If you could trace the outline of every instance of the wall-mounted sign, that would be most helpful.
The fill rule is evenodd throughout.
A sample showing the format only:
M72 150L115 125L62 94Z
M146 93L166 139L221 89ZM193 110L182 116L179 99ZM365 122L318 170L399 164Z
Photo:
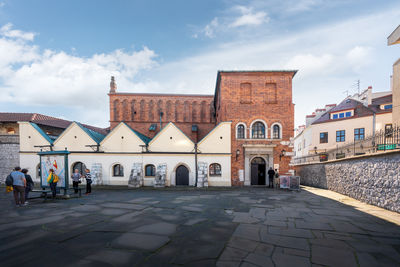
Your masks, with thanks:
M42 188L49 187L47 180L50 173L50 169L53 169L55 174L60 178L57 184L57 187L66 189L68 186L68 157L69 151L49 151L47 152L39 152L38 154L40 157L40 169L41 173L40 177L41 181L40 184Z
M320 162L323 162L328 160L328 154L320 154L319 156Z

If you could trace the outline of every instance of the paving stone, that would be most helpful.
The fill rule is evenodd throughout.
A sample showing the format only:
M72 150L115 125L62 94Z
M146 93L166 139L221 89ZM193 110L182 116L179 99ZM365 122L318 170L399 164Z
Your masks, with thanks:
M255 250L260 243L252 241L252 240L245 239L236 237L232 237L228 243L227 246L250 252Z
M240 260L238 261L225 261L219 260L218 262L217 260L216 266L219 267L236 267L240 266L241 262Z
M257 266L274 266L274 265L271 258L267 256L264 255L266 254L252 253L251 253L247 255L247 257L243 260L246 262L248 262L256 265Z
M204 210L203 208L190 206L185 206L181 207L183 210L193 212L203 212Z
M260 226L256 225L246 224L240 224L236 229L234 233L233 232L233 236L251 240L256 241L260 241L260 236L259 232L260 230Z
M137 211L135 212L128 213L114 218L111 220L118 222L125 223L129 223L136 220L138 215L142 214L142 212Z
M330 225L326 223L314 222L296 222L296 228L303 229L323 230L334 230Z
M308 239L283 236L274 235L270 234L265 230L267 229L261 229L260 235L261 237L261 242L272 244L278 246L290 248L292 248L304 250L309 250L309 245L307 241L307 240Z
M306 267L311 266L311 262L310 262L309 258L292 255L280 253L275 253L272 255L272 259L276 266L287 266Z
M159 222L161 223L156 223L148 225L145 225L134 229L133 232L142 233L146 233L158 235L171 235L175 233L177 225L169 223L163 222Z
M119 209L123 208L124 209L141 210L145 209L148 206L146 205L135 204L121 203L103 203L105 204L100 204L104 207L115 208L119 208Z
M266 214L266 209L264 208L251 208L249 212L252 217L263 220L264 218L265 220Z
M184 224L184 225L189 226L190 226L203 222L208 220L205 218L194 218L189 220L185 223Z
M262 254L266 256L271 256L274 249L274 246L270 244L260 243L259 242L254 252L260 254Z
M366 234L368 233L348 222L343 222L333 221L329 223L329 224L337 231L348 233L353 233Z
M328 247L340 249L345 250L353 250L353 248L351 247L345 242L341 240L333 239L310 239L310 243L313 245Z
M371 254L364 252L357 252L357 256L358 262L361 267L371 267L380 266L380 264Z
M127 210L119 209L102 209L101 212L101 214L108 215L112 216L121 215L128 212Z
M298 256L307 257L307 258L310 257L310 251L306 250L301 250L289 248L283 248L283 253L285 254L289 254Z
M226 261L236 261L244 259L249 253L246 251L234 248L228 247L226 247L223 252L219 258L219 260Z
M303 238L312 238L314 237L310 230L300 229L295 229L291 228L287 229L283 229L278 227L268 227L268 232L272 234L287 236Z
M235 216L233 220L233 222L240 223L244 223L251 224L259 222L259 219L252 217L250 213L239 212L235 212L234 215Z
M358 266L355 257L354 253L348 250L345 250L333 248L313 245L311 251L311 259L312 263L314 263L329 266Z
M115 239L110 245L115 248L132 249L140 249L153 251L161 247L167 243L170 239L165 236L160 236L147 234L131 233L126 233Z

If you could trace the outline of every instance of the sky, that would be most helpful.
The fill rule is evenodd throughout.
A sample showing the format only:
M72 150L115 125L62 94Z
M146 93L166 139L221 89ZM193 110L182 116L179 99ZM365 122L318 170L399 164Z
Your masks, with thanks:
M338 103L349 94L357 93L356 81L360 80L361 91L371 85L374 92L390 90L390 77L393 63L400 57L400 45L387 47L387 37L400 23L400 2L392 0L379 1L369 0L241 0L170 0L122 1L88 0L84 1L20 0L0 0L0 112L35 112L103 127L109 127L109 107L108 96L110 76L115 76L119 92L180 93L214 94L217 70L265 70L298 69L293 81L293 101L295 105L295 127L304 123L306 115L327 104Z

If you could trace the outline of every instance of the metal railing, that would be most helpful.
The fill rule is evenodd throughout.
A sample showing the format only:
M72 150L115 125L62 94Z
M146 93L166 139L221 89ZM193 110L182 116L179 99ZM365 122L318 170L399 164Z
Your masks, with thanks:
M378 153L386 151L400 150L400 126L388 128L387 129L378 131L374 134L358 140L354 140L351 142L340 146L338 145L334 148L327 150L323 151L319 151L315 148L313 153L306 156L300 157L293 157L291 161L292 166L293 165L305 164L309 163L322 162L332 160L347 158L361 155Z

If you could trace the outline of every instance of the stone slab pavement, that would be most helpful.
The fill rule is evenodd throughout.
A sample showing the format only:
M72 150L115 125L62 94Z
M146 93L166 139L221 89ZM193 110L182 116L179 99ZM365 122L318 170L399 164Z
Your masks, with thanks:
M328 190L304 187L300 192L263 188L211 188L207 189L177 188L154 189L150 188L133 189L95 188L92 195L64 200L60 199L44 202L40 199L31 200L27 207L14 207L11 194L0 193L0 266L7 266L215 266L400 266L400 219L399 214L364 204Z

